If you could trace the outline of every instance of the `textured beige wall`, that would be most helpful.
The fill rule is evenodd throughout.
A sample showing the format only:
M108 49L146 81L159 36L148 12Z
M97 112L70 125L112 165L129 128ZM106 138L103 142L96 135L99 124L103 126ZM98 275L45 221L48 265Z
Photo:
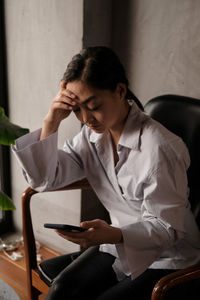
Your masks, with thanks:
M59 87L59 82L67 64L73 55L82 48L83 21L83 1L65 0L5 0L5 6L8 60L8 73L10 116L12 121L22 126L30 128L31 131L41 127L43 119L49 108L50 103L52 99L56 94ZM51 230L43 229L43 222L61 222L78 224L80 219L80 191L69 192L55 193L42 194L35 196L32 204L33 218L36 238L52 246L56 245L58 250L69 251L76 250L77 246L64 240L59 237ZM23 177L19 166L12 154L12 177L13 199L17 208L14 214L14 221L17 229L21 231L21 194L27 185ZM71 116L66 122L65 120L61 126L59 138L59 145L62 145L66 136L71 137L80 130L80 123Z
M127 0L123 1L119 0L113 2L113 47L119 54L127 69L130 81L130 85L140 99L144 103L151 98L158 95L168 93L175 93L200 98L200 86L199 82L200 72L200 37L199 33L200 23L199 13L200 9L200 0L137 0Z

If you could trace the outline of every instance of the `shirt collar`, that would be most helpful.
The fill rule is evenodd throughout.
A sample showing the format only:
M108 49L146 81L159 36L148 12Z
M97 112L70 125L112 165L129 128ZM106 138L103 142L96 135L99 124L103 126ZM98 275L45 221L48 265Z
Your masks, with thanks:
M149 118L146 114L142 112L135 102L133 101L131 105L131 109L128 116L127 120L125 124L124 129L121 135L118 145L139 151L140 149L141 141L141 137L143 125Z

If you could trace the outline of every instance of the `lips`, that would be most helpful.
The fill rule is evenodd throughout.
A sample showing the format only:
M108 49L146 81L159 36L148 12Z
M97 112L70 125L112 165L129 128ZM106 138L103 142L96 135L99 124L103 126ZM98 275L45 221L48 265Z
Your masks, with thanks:
M90 128L94 130L98 130L99 128L99 126L89 126Z
M101 124L96 125L98 124L85 124L93 130L101 130L102 128Z
M101 125L97 124L86 124L88 127L93 128L97 128Z

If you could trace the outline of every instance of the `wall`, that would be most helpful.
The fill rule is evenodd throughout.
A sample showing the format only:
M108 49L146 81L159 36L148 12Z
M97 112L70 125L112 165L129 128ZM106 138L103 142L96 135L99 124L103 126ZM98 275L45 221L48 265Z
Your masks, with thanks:
M113 21L112 46L118 53L126 67L130 82L130 86L143 103L155 96L166 93L175 93L200 98L200 87L199 83L200 65L200 38L199 34L200 22L199 14L200 6L200 0L133 0L127 0L123 1L117 0L113 0Z
M28 127L31 131L41 127L43 119L47 112L51 101L58 91L60 79L70 58L82 48L83 22L83 1L65 0L5 0L6 27L8 58L8 72L10 117L12 121L24 127ZM80 219L80 191L67 191L69 192L55 193L42 194L34 196L32 203L33 221L37 239L51 246L57 245L57 249L61 251L69 251L76 250L77 246L64 240L59 237L51 230L43 229L43 222L62 222L78 224ZM13 199L17 209L14 215L14 222L17 229L21 230L22 226L21 217L21 195L23 191L27 186L19 166L12 154L12 177ZM59 138L59 146L62 145L66 136L70 137L80 130L80 124L72 117L62 123Z
M84 15L83 30L84 34L83 35L83 47L96 46L105 46L112 47L111 43L112 39L111 35L112 31L112 0L84 0Z

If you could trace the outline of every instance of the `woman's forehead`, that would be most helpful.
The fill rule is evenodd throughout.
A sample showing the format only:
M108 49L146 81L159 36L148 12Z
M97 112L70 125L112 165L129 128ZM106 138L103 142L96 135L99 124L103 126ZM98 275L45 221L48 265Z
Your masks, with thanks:
M77 99L77 100L81 101L81 102L86 100L91 97L92 97L96 94L97 90L84 83L81 81L75 81L67 83L66 88L70 93L75 95Z

